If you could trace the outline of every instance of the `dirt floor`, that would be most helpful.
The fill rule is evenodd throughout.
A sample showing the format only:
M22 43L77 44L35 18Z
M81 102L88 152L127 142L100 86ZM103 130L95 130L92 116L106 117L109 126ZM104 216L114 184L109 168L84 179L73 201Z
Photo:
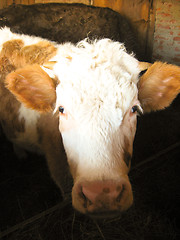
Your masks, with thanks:
M72 209L70 199L63 201L60 192L51 179L48 171L45 158L29 154L27 159L19 161L13 153L12 145L4 137L2 133L0 139L0 228L0 239L7 240L75 240L88 239L96 240L100 239L113 240L121 239L122 240L170 240L179 239L180 235L178 221L180 213L179 209L180 193L179 189L180 173L180 95L174 102L171 107L163 111L143 116L138 119L138 125L137 132L134 144L134 156L132 162L132 168L130 174L134 195L134 204L128 211L118 218L109 220L96 221L80 214L79 214Z

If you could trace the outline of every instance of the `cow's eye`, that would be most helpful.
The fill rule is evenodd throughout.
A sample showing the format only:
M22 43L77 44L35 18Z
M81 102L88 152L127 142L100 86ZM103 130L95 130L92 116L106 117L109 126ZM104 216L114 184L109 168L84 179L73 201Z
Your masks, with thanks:
M141 107L137 105L134 105L131 109L132 114L133 113L138 113L136 114L140 116L141 114L142 116L143 111Z
M65 112L64 107L60 106L59 107L59 112L63 114Z

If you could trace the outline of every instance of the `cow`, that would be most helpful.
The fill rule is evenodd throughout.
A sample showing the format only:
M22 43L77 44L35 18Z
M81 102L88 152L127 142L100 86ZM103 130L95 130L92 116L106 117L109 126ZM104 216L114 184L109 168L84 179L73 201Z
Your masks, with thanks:
M160 110L168 107L180 91L180 67L158 61L153 64L140 62L131 54L127 53L124 44L108 39L91 40L85 39L76 44L68 43L59 44L42 38L12 32L6 27L0 30L0 119L2 127L8 139L13 143L16 152L21 158L25 154L24 150L45 154L52 177L62 191L62 187L64 173L62 157L63 149L65 149L67 160L73 180L72 197L72 204L75 209L84 214L94 217L112 217L128 209L133 204L133 197L132 188L128 177L133 149L133 142L136 130L137 115L148 112ZM141 70L147 71L140 77Z

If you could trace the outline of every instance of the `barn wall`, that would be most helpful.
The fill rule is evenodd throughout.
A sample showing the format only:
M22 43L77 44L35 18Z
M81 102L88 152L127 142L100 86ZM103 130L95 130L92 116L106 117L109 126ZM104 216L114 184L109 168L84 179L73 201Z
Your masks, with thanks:
M91 4L92 1L90 0L0 0L0 8L1 8L5 7L14 3L17 4L25 4L30 5L28 4L43 3L56 2L71 3L77 3L77 2L85 4Z
M21 4L34 4L35 2L35 0L0 0L0 8L3 8L8 6L9 5L14 4L12 3Z
M157 60L157 59L180 65L180 0L158 0L157 2L156 9L155 34L154 32L153 54L153 60Z
M34 3L46 3L55 2L70 3L78 3L76 2L86 4L88 5L91 5L91 2L93 1L89 0L34 0Z

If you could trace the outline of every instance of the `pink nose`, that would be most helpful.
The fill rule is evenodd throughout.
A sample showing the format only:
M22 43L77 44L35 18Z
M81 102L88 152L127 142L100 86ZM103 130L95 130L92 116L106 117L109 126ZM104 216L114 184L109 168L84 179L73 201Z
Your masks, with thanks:
M128 197L127 198L128 192L128 184L126 184L126 181L121 181L117 182L108 180L104 181L98 181L81 183L81 193L79 194L84 203L84 207L86 210L86 212L91 214L93 213L97 213L104 212L102 213L116 211L121 211L122 206Z
M92 182L85 186L82 186L82 192L87 199L91 201L91 203L95 203L98 197L99 197L102 195L107 196L112 199L112 198L117 200L118 201L119 196L120 198L121 193L123 190L123 186L114 184L115 183L109 182Z

